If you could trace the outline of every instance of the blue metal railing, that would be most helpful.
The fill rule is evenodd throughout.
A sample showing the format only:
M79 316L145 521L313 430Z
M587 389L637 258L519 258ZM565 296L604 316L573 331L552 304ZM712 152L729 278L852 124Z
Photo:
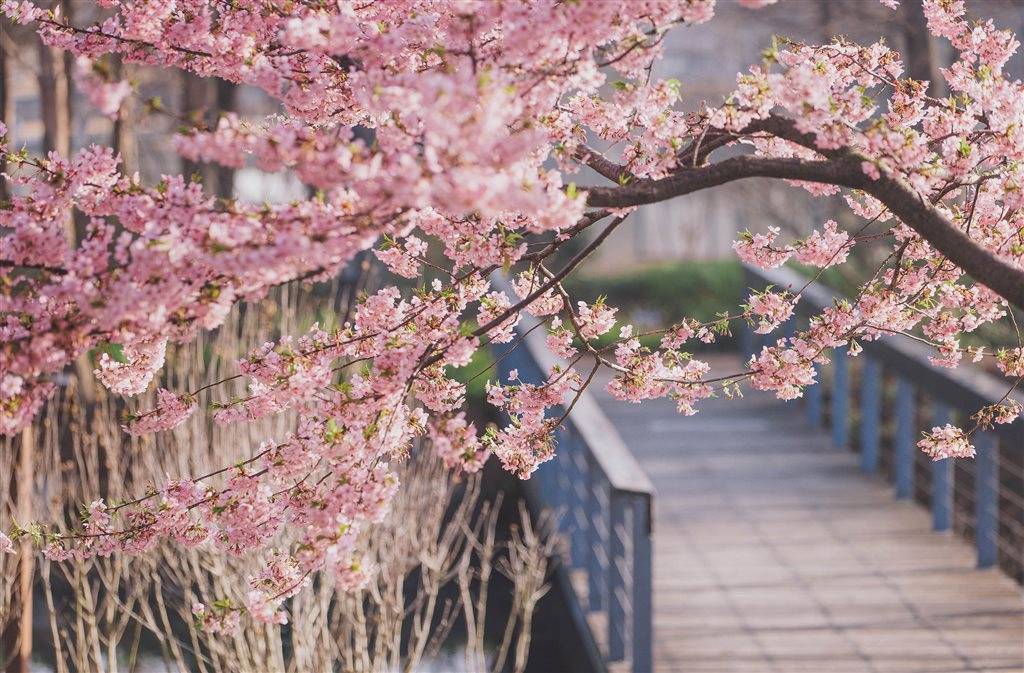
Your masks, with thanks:
M615 429L587 392L582 395L558 433L556 457L539 468L526 484L528 496L534 506L557 511L558 531L568 543L558 579L591 659L601 666L641 673L653 672L652 633L652 484ZM539 383L546 379L551 367L558 363L545 346L543 330L531 330L522 325L518 328L518 346L498 345L494 347L500 379L507 382L509 371L516 369L522 382Z
M1019 420L973 436L978 456L973 460L929 460L915 447L921 430L952 421L965 423L978 408L998 402L1008 390L1007 380L965 365L952 370L936 368L928 362L929 347L894 337L863 343L864 353L855 359L846 358L845 348L835 349L831 364L818 374L819 383L805 391L805 407L809 423L827 426L836 447L848 448L855 437L862 471L874 474L884 466L899 499L913 499L930 507L934 531L956 531L974 541L978 568L998 565L1020 582L1024 579L1024 422ZM794 317L782 330L790 335L798 323L805 324L808 317L833 304L837 296L817 282L804 289ZM770 285L795 291L804 286L806 279L789 269L762 270L745 267L747 285L756 290ZM739 340L746 356L777 336L756 335L746 327Z

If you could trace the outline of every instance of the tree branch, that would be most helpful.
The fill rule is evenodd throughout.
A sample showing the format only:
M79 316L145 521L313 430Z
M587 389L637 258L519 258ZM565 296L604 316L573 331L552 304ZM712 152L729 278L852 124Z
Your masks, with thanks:
M621 183L624 177L633 178L632 174L624 167L609 160L593 150L587 147L581 147L576 152L575 158L580 162L589 167L600 175L615 183Z
M665 179L640 181L625 187L592 187L588 193L588 205L596 207L623 208L657 202L746 178L764 177L815 182L862 190L881 201L901 220L967 273L1014 305L1024 310L1024 269L1018 268L984 248L957 227L935 206L903 180L880 168L881 178L874 180L865 175L861 167L864 158L849 150L829 151L830 158L817 160L760 157L748 155L733 157L706 167L685 169ZM789 136L793 129L786 130L780 125L777 129Z

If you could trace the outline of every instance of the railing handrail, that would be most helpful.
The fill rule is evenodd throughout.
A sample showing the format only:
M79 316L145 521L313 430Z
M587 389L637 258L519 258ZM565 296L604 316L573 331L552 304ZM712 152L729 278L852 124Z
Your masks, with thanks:
M571 620L582 641L583 654L597 671L610 669L640 673L653 672L652 587L652 523L654 488L649 478L588 391L583 390L563 424L555 432L558 444L555 456L541 467L527 485L527 495L536 507L558 512L555 525L567 544L556 570L557 582L568 601ZM552 354L545 342L543 325L537 320L524 320L517 326L515 343L493 346L499 378L505 380L514 368L523 381L542 385L554 365L566 365ZM493 284L513 296L508 280L495 274ZM552 413L562 413L567 401Z
M952 407L976 408L1000 402L1009 387L1006 380L966 363L952 369L935 367L927 358L935 351L926 345L892 335L877 340L860 342L864 352L882 362L886 367L919 385L927 388L931 396ZM835 300L846 298L818 282L813 282L791 269L783 267L765 270L744 264L746 273L776 287L794 292L803 288L798 306L809 307L819 311L833 305ZM1024 402L1024 394L1017 390L1011 397Z
M625 444L620 435L588 391L584 390L566 420L582 437L611 487L618 491L653 496L654 488L648 476ZM556 364L563 366L568 364L553 355L547 347L542 329L536 328L539 321L534 321L526 327L523 323L530 322L525 318L517 328L517 332L534 361L546 372ZM512 296L510 284L502 275L496 273L491 282ZM509 345L498 345L495 349L502 352L515 346Z
M922 431L954 421L963 423L981 408L1000 402L1011 387L1008 380L965 363L951 369L932 365L928 358L934 351L927 344L889 334L877 340L862 341L863 355L852 360L847 357L848 346L839 346L830 362L816 363L817 383L805 390L806 414L812 425L829 429L833 446L858 452L860 470L867 474L882 473L893 484L895 498L913 500L931 509L933 530L940 532L956 531L974 542L978 568L1000 567L1019 582L1024 582L1024 504L1024 422L1020 419L973 433L974 459L961 461L951 458L929 460L918 448ZM817 282L811 282L789 269L762 270L747 266L744 276L754 290L767 285L803 292L792 317L773 335L755 335L747 324L741 327L745 355L751 355L780 335L793 336L800 322L810 319L842 297ZM1024 401L1024 395L1017 391L1009 397ZM857 360L857 376L850 376Z

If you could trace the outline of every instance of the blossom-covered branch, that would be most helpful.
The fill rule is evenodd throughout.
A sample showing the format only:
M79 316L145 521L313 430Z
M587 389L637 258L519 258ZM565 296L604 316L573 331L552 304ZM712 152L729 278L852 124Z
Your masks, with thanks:
M316 195L287 204L216 202L199 184L171 175L150 186L120 171L113 151L91 146L70 157L11 151L3 128L12 198L0 211L0 433L14 434L31 422L69 364L91 352L99 381L116 394L136 395L149 389L171 345L220 326L235 303L257 299L284 282L328 280L367 249L397 278L369 294L338 326L251 345L231 375L193 391L159 390L155 408L138 412L124 426L132 435L173 430L210 398L213 422L242 423L288 411L298 419L292 433L268 439L251 459L203 477L169 482L123 504L93 502L81 530L62 534L26 523L0 534L0 554L22 535L39 535L50 558L143 551L164 537L185 545L212 544L237 554L269 545L286 525L303 530L299 543L274 552L272 565L252 581L251 614L268 622L280 619L279 606L315 572L325 571L344 588L365 582L367 572L351 556L354 537L380 520L399 485L394 467L426 437L448 467L476 472L491 454L524 479L555 453L552 432L601 366L613 371L609 392L631 402L668 396L683 414L696 413L703 398L735 393L741 382L787 399L801 396L835 348L895 334L926 341L940 367L990 354L1011 380L1024 373L1024 343L989 353L960 346L962 337L1024 306L1024 85L1003 73L1017 39L989 22L970 22L961 0L924 0L931 33L949 40L960 56L944 73L951 97L929 97L926 83L904 78L899 54L884 45L774 43L722 104L680 110L680 82L650 77L670 29L712 19L713 0L468 2L269 3L252 0L106 0L96 24L77 25L28 1L4 0L4 13L78 59L81 80L105 114L115 115L128 90L93 67L108 55L147 67L172 68L258 87L280 103L282 113L258 120L225 114L210 128L182 129L173 142L186 160L293 173ZM849 234L828 220L802 241L780 241L778 228L741 236L735 251L749 263L773 268L791 259L823 269L841 264L869 237L893 250L853 296L813 316L808 327L761 349L739 373L718 375L688 351L693 341L712 342L742 319L767 335L789 319L801 297L800 288L772 288L709 324L683 318L647 348L629 324L602 346L617 324L616 307L573 300L562 282L636 208L750 177L781 178L816 195L842 194L862 225ZM567 361L536 382L489 382L488 397L510 420L481 432L464 414L465 386L453 375L481 348L513 342L524 312L540 319L552 350ZM970 455L969 431L937 427L921 444L934 457ZM979 424L1012 422L1021 409L1008 401L980 414ZM491 285L490 274L501 268L513 275L512 291ZM585 188L575 175L585 165L606 182ZM555 254L588 235L590 239L560 267ZM244 377L246 393L226 399L225 383ZM66 223L76 214L89 224L71 241Z

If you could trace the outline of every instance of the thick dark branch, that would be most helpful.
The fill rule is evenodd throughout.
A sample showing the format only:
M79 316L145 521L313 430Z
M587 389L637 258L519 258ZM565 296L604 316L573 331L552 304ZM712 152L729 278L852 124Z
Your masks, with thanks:
M882 202L902 221L913 229L946 257L977 280L1020 309L1024 310L1024 270L1016 267L980 245L967 234L950 222L943 212L902 180L883 173L879 180L873 181L862 174L860 178L862 185L847 185L859 187Z
M596 207L623 208L657 202L745 178L764 177L787 179L829 184L862 190L878 199L898 217L960 268L1014 305L1024 310L1024 272L980 245L952 223L941 211L904 181L882 170L882 176L875 181L864 174L861 165L863 158L849 151L840 150L828 153L833 158L818 160L745 156L734 157L706 167L685 169L666 179L641 181L621 188L591 188L588 194L588 205Z
M728 145L736 140L738 136L736 134L716 131L705 134L696 138L677 154L677 161L681 166L690 167L703 166L714 151Z
M687 168L669 177L658 180L644 180L625 187L596 187L588 189L588 206L606 208L623 208L657 202L749 177L769 177L839 184L845 172L836 162L829 160L820 161L791 158L768 158L745 155L730 158L708 166L696 168Z
M777 115L770 115L766 118L754 120L742 131L741 135L750 135L756 133L767 133L810 149L826 157L836 158L849 153L845 150L825 150L818 148L814 134L803 132L798 130L793 120Z
M581 147L576 153L576 159L582 163L589 167L600 175L615 183L621 183L626 178L632 178L630 172L624 167L611 161L587 147Z

